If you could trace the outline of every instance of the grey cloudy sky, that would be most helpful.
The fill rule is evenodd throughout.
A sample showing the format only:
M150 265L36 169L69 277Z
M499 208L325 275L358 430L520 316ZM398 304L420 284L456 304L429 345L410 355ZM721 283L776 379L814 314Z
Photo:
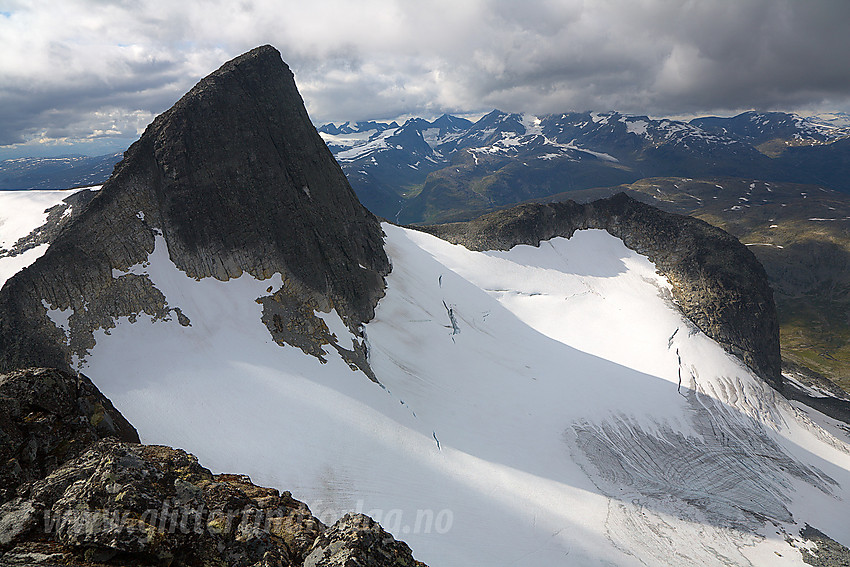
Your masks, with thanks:
M0 0L0 158L51 153L101 153L126 147L155 115L170 107L194 83L232 57L266 42L276 46L292 69L314 122L394 118L407 115L435 116L443 112L482 112L495 108L536 113L610 109L655 116L730 115L742 110L850 111L850 0L433 0Z

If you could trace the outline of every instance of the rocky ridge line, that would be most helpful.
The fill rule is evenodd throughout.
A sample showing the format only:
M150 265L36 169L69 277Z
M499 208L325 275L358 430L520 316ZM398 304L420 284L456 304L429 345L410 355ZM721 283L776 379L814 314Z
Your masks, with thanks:
M534 245L555 237L570 238L577 229L603 229L623 241L627 247L648 257L671 283L673 298L683 314L701 330L739 358L759 376L777 389L781 389L781 365L779 349L779 330L772 290L763 267L749 250L731 235L698 219L665 212L621 194L582 205L572 201L547 204L528 204L489 214L468 222L412 227L474 250L506 250L519 244Z
M114 437L126 442L140 443L139 436L133 427L86 376L64 373L53 369L37 368L0 375L0 503L5 502L21 484L44 477L65 461L78 456L91 444L106 437Z

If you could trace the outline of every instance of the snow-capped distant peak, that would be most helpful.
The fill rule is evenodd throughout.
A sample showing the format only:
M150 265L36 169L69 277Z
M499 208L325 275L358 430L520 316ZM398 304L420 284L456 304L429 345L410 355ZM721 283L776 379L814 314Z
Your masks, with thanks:
M527 135L542 134L542 120L536 116L531 114L522 114L521 123L525 129L525 134Z

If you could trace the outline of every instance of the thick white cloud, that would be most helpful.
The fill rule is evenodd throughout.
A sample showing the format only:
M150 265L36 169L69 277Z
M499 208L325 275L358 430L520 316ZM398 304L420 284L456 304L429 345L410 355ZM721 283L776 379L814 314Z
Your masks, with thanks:
M276 45L293 70L314 121L390 118L408 114L432 115L445 111L483 111L494 107L543 113L580 109L610 109L655 115L729 113L748 108L771 109L829 108L846 111L850 105L850 37L845 28L850 19L850 3L845 0L749 0L742 2L699 0L491 0L313 0L309 2L286 0L201 1L197 0L62 0L0 1L0 145L39 140L72 143L110 136L133 138L151 116L166 109L203 76L231 57L263 43Z

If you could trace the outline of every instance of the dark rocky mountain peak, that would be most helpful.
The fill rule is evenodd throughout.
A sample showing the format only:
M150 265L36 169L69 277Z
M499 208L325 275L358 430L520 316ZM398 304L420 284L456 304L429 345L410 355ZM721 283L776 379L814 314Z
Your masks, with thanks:
M740 141L759 145L776 140L785 140L791 145L805 145L815 143L827 143L850 135L846 128L838 128L818 123L793 113L748 111L730 118L704 117L693 119L690 123L708 132L731 137ZM772 148L764 148L769 152Z
M429 127L429 123L421 119L409 119L403 125L398 128L392 136L388 137L387 142L390 146L410 152L414 155L433 155L432 149L426 142L423 136L423 130Z
M438 118L434 120L431 124L433 127L437 127L459 131L461 130L465 130L472 126L473 122L466 119L447 114L443 114Z
M455 142L463 137L464 134L473 126L473 122L468 120L447 114L443 114L432 122L426 123L423 127L423 135L426 141L439 152L443 155L447 155L451 153L456 149Z
M200 82L170 109L156 118L127 152L102 190L74 222L70 223L40 260L11 279L0 293L0 367L7 370L32 365L68 368L72 353L81 356L94 345L93 331L112 327L116 318L144 313L159 319L179 312L145 276L113 277L114 272L145 262L154 249L156 235L161 234L176 267L192 278L214 277L223 281L246 272L262 280L280 272L285 286L263 300L265 318L277 342L292 342L289 330L294 320L316 323L315 336L329 336L313 312L335 309L353 331L370 318L383 290L383 277L389 270L378 220L361 205L332 155L309 120L291 72L275 48L264 45L232 60ZM47 310L70 311L68 336L49 319ZM318 347L299 343L300 347L315 354Z
M316 129L320 132L335 135L372 131L379 133L385 130L399 127L395 121L388 123L373 121L358 121L353 123L347 121L337 127L334 123L329 123L322 125Z

